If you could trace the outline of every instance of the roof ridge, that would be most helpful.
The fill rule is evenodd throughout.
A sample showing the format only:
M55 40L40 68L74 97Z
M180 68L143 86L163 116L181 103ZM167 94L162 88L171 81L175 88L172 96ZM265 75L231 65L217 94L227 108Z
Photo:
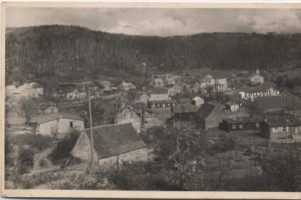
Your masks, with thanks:
M109 124L103 125L92 127L92 129L100 128L110 126L115 126L120 125L131 124L131 122L124 122L126 123L113 124ZM90 128L86 128L85 130L90 130Z

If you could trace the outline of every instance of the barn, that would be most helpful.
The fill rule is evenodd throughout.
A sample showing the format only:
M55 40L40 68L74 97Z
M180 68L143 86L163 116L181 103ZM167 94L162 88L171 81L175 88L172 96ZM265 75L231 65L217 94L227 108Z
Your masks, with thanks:
M113 124L95 127L92 128L93 132L93 159L97 166L98 170L107 170L116 168L121 167L123 162L147 161L148 157L148 151L146 145L135 130L131 123L125 124ZM71 155L82 160L84 162L90 163L91 159L91 148L90 129L86 129L86 130L82 132L77 141L72 151L71 150Z

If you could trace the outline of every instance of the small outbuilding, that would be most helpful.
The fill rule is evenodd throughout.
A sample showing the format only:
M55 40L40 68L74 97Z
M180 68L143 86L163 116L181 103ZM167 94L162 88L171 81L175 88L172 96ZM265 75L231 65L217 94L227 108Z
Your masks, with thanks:
M200 97L196 96L194 99L193 97L192 104L198 107L201 107L204 103L204 99Z
M79 130L84 130L84 120L79 116L73 114L63 113L49 113L51 114L47 114L39 115L34 117L29 121L29 125L35 130L36 134L39 134L47 136L55 136L59 138L63 138L66 134L76 130L81 131Z

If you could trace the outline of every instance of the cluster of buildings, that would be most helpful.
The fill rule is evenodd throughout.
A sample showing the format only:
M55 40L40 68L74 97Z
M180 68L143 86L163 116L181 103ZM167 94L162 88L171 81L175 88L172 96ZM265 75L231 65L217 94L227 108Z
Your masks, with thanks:
M132 83L123 81L115 87L110 81L103 81L98 84L91 83L79 84L63 84L61 88L52 94L55 97L62 97L67 100L87 99L87 84L90 91L90 95L96 99L99 98L108 100L103 106L104 112L110 113L109 119L101 125L92 128L93 138L93 145L91 141L91 130L85 127L84 119L78 114L74 114L62 112L57 104L45 104L38 109L36 116L32 117L28 122L34 133L58 138L62 138L68 133L75 130L81 133L71 153L75 157L87 162L91 161L91 155L95 166L108 169L113 166L118 167L123 161L146 161L150 150L141 138L150 127L164 126L171 120L174 124L182 121L189 122L196 128L200 130L206 130L212 128L218 128L234 134L238 131L251 131L258 133L272 141L291 139L295 141L301 141L301 123L300 119L301 109L301 102L292 95L284 92L280 93L269 84L265 82L258 69L255 74L250 77L249 86L233 92L228 102L224 103L206 101L201 95L212 92L226 92L230 90L228 85L227 78L214 78L209 75L198 81L171 74L153 75L149 85L140 90ZM17 88L7 86L6 91L7 95L17 96L40 97L43 93L43 87L36 83L27 83ZM176 94L193 93L193 98L178 98Z

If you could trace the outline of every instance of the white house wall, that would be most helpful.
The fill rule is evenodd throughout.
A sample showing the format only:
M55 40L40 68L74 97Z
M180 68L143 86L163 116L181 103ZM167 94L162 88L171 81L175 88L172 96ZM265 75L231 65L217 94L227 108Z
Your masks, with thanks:
M78 130L83 130L84 128L84 122L80 120L76 120L70 119L60 118L60 119L47 122L40 124L37 128L37 133L43 135L52 136L52 134L55 130L61 137L65 136L63 135L70 132L76 128ZM71 127L70 126L70 122L73 122L73 128Z
M117 160L119 159L119 165L121 166L123 162L130 162L143 161L147 161L148 159L148 152L146 148L141 148L143 149L140 149L129 152L122 154L119 155L119 158L116 156L109 157L107 158L99 159L99 165L100 169L107 169L116 168L117 166Z

